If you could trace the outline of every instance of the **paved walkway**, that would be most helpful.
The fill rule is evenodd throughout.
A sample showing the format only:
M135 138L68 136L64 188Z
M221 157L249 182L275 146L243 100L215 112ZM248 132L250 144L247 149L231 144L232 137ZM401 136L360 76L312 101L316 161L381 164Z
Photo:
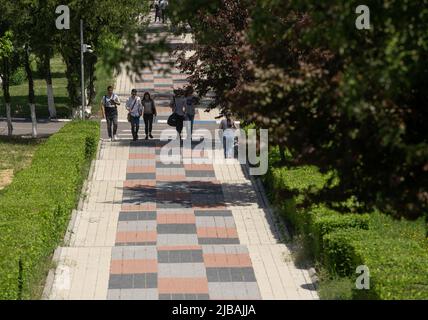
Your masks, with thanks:
M286 245L282 244L271 211L267 206L262 193L243 167L234 161L224 164L202 164L200 160L209 156L194 145L190 148L172 148L183 156L192 156L196 161L192 164L164 164L160 158L161 150L168 142L159 141L161 130L168 128L164 121L169 114L168 108L162 107L168 100L174 87L185 84L185 77L176 71L161 75L156 67L153 71L146 70L141 80L134 81L123 74L118 78L118 93L124 97L135 86L140 92L151 90L160 108L154 140L130 142L131 134L127 123L120 123L120 142L102 142L81 210L74 214L66 240L66 245L57 250L55 259L58 263L51 286L45 290L49 299L109 299L113 300L202 299L236 300L247 299L318 299L307 271L296 268L291 260L290 253ZM212 117L199 108L195 130L207 129L211 132L218 126ZM120 118L125 119L126 114L122 113Z

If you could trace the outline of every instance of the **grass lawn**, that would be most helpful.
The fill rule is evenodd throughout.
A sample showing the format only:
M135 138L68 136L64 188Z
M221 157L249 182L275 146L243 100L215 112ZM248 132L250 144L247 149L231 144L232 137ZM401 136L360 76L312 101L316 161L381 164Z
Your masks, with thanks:
M39 144L43 142L43 139L28 139L16 138L0 137L0 190L12 182L13 176L18 172L30 165L33 155Z
M56 56L51 61L55 102L57 113L59 118L69 118L71 114L69 106L70 105L67 90L67 80L65 76L65 71L66 67L60 56ZM19 117L30 118L30 109L28 105L28 83L26 80L23 84L15 86L11 86L10 91L12 103L12 117ZM36 113L38 118L49 118L47 96L47 89L45 80L36 72L34 74L34 81L36 100ZM0 91L0 117L5 117L6 114L2 91Z

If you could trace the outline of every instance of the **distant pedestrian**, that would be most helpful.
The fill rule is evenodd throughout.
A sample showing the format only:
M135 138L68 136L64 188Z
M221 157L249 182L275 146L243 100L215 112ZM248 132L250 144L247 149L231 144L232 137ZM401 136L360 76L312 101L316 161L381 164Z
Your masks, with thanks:
M195 106L198 102L198 100L194 95L193 97L194 90L192 86L190 86L186 88L185 95L186 100L185 115L185 121L189 121L190 123L190 139L192 139L196 110Z
M173 99L170 104L170 106L177 119L176 129L180 140L182 139L182 133L185 116L186 101L183 90L175 90Z
M138 139L138 135L140 123L140 119L142 115L143 109L142 103L141 102L141 98L137 96L137 90L133 89L131 93L131 97L128 100L126 104L126 109L127 109L129 113L128 120L130 121L131 125L131 130L133 137L133 141L137 141Z
M162 23L165 24L167 19L168 9L169 4L168 0L161 0L160 3L160 7L162 19Z
M222 120L220 124L220 128L219 129L223 131L223 140L224 152L225 158L234 158L235 135L235 130L237 130L237 128L232 118L232 114L228 111L225 116L226 116L226 119Z
M112 141L117 141L118 139L117 135L118 123L118 106L120 106L120 102L119 98L113 91L113 87L109 86L107 89L108 93L103 97L101 102L103 115L107 122L107 129L109 138Z
M156 23L158 19L160 23L161 21L161 13L160 4L160 0L155 0L153 6L154 4L155 12L155 23Z
M153 139L153 137L152 133L154 117L155 117L157 116L157 112L154 100L151 98L150 93L146 92L144 95L142 102L144 111L145 132L146 136L145 139L148 140L149 138Z

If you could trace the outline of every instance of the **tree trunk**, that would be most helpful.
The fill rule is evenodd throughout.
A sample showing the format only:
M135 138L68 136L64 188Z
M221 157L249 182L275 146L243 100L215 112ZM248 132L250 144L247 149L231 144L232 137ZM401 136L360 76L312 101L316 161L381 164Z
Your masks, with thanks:
M51 69L50 58L50 54L48 53L44 53L46 54L42 57L43 61L43 70L47 87L47 91L48 103L49 114L51 119L56 119L57 115L54 98L54 94L53 87Z
M285 151L285 146L281 145L279 147L280 154L281 164L286 164L287 160L286 159L285 153L286 149Z
M88 67L86 71L88 76L87 97L87 102L88 100L87 106L91 106L94 100L96 95L95 86L95 66L97 62L97 57L93 55L92 55L87 58Z
M4 72L2 80L3 95L4 97L6 108L7 125L8 129L8 136L12 136L13 132L13 128L11 112L11 106L10 89L9 91L10 85L10 67L9 63L6 58L3 63L4 63Z
M28 80L28 97L31 114L32 126L32 137L35 138L37 137L37 121L35 107L35 99L34 86L33 73L31 69L30 58L29 53L29 49L27 48L25 52L25 59L24 63L27 76Z

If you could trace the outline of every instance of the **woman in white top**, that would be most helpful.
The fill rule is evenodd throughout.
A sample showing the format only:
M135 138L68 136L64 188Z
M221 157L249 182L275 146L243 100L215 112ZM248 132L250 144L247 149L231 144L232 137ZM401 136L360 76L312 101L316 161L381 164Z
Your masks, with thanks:
M130 116L129 119L131 123L131 129L133 137L133 141L137 141L138 139L138 135L140 120L140 118L142 114L143 108L140 97L137 96L137 90L133 89L131 93L131 97L127 100L126 104L126 108L128 111Z
M226 114L226 119L222 120L220 124L220 128L223 132L223 142L225 158L233 158L234 156L235 133L235 130L237 130L235 123L232 118L232 114L228 111Z

